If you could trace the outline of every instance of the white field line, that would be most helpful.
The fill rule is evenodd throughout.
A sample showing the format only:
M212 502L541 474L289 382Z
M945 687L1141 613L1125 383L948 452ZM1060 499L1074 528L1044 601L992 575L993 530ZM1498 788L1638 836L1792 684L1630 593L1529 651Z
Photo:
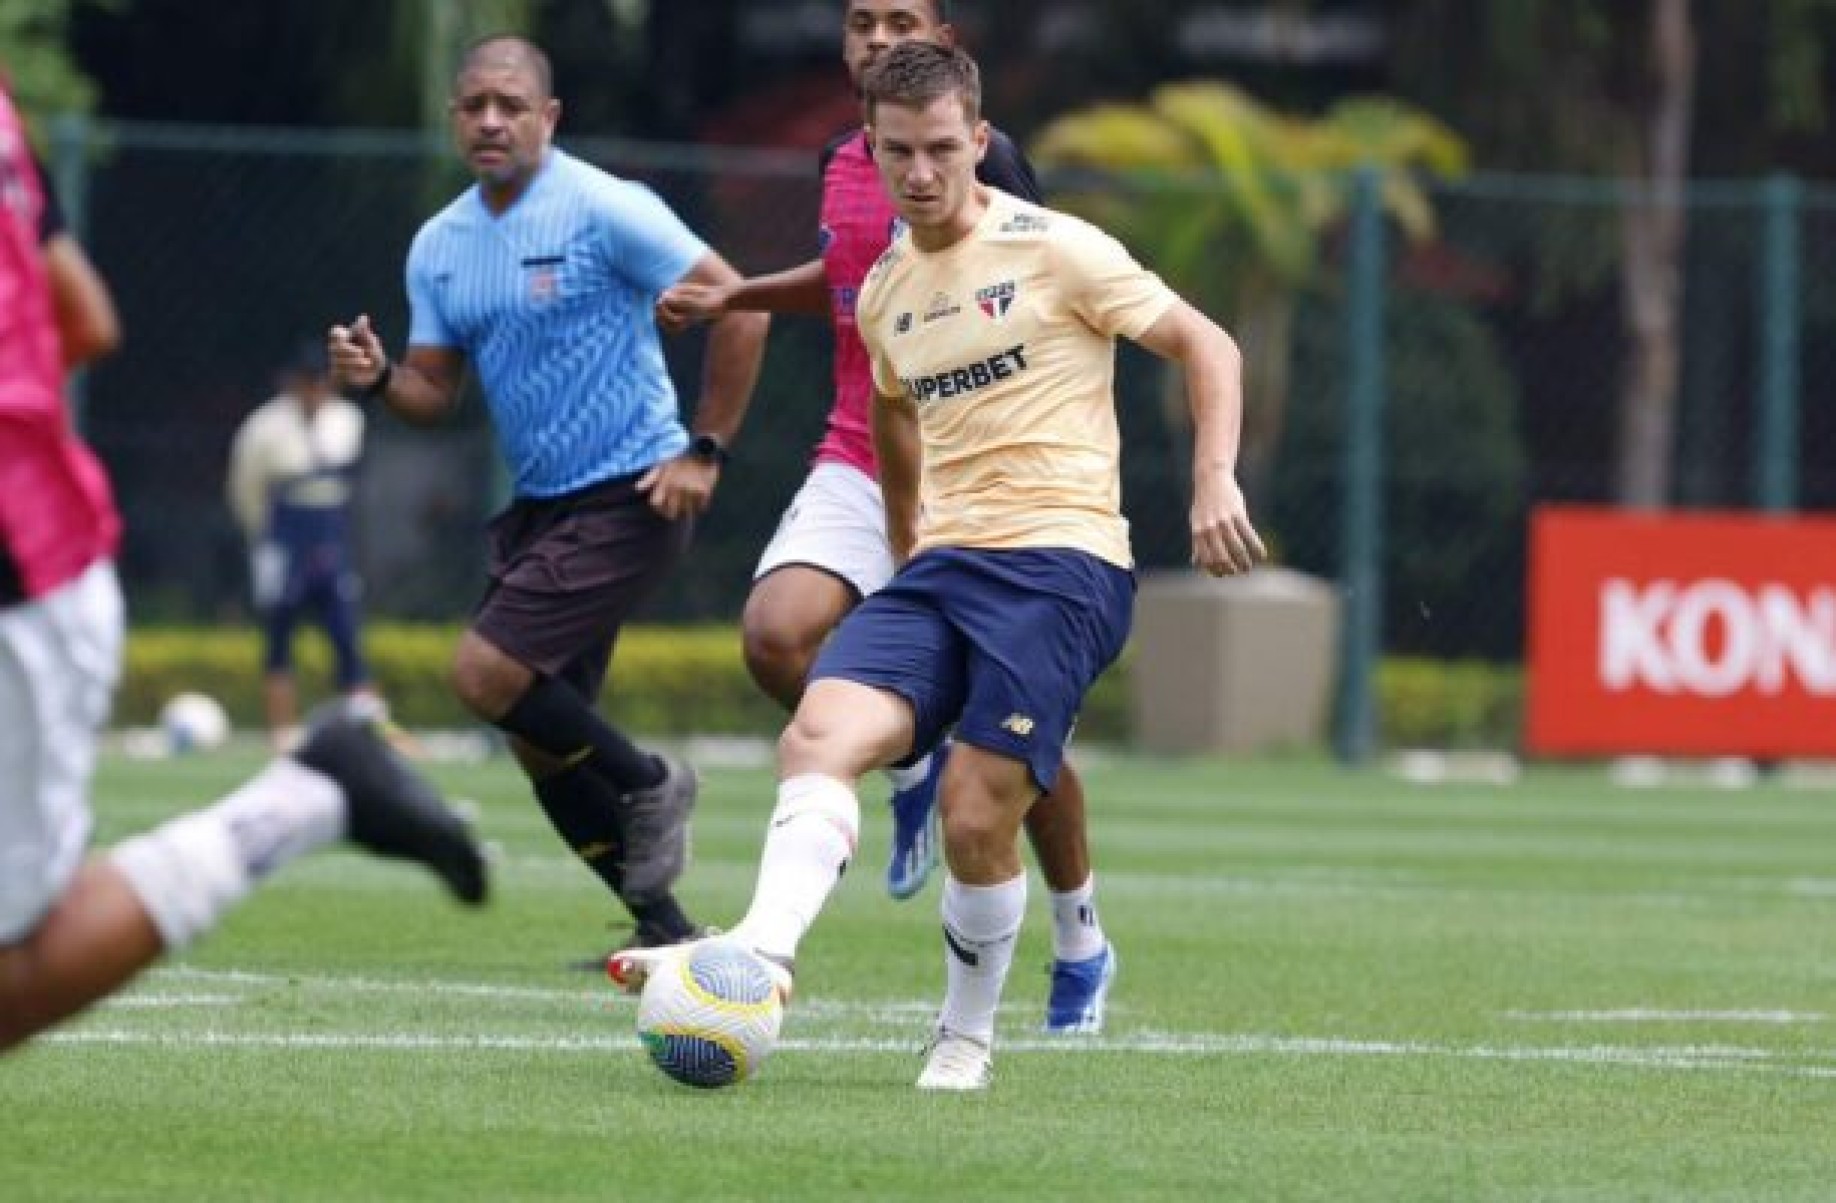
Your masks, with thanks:
M574 990L437 980L387 980L348 976L306 976L208 969L176 965L153 970L145 979L153 983L166 980L318 990L335 993L399 993L430 997L446 996L509 1002L551 1002L559 1004L621 1004L628 1000L610 987ZM1669 1010L1653 1008L1625 1008L1604 1010L1503 1011L1502 1018L1530 1022L1668 1023L1687 1022L1718 1022L1775 1025L1813 1024L1828 1021L1827 1013L1763 1009L1731 1010ZM936 1012L935 1000L855 1000L818 998L797 1000L796 1011L801 1014L840 1017L917 1017L926 1020ZM176 995L143 991L114 998L107 1006L149 1006L211 1005L241 1001L240 995ZM1032 1004L1003 1003L1002 1012L1030 1011ZM1128 1005L1111 1003L1111 1012L1126 1014Z
M235 1006L247 1001L247 995L217 994L170 994L145 992L118 996L109 1000L106 1005L111 1008L152 1009L212 1006Z
M1580 1046L1460 1045L1358 1038L1143 1031L1133 1034L1075 1038L1023 1037L1001 1040L1001 1052L1110 1052L1185 1055L1251 1055L1438 1058L1700 1071L1748 1071L1836 1079L1836 1051L1782 1051L1729 1045L1631 1046L1593 1044ZM50 1034L45 1040L65 1045L412 1051L607 1052L637 1047L632 1036L444 1035L402 1031L367 1033L274 1033L141 1031L97 1026ZM391 981L345 976L301 976L178 966L155 969L149 979L303 989L335 993L407 993L508 1001L600 1005L630 1002L609 989L575 991L434 980ZM1507 1018L1543 1020L1810 1022L1824 1018L1821 1014L1783 1011L1666 1011L1637 1008L1612 1011L1505 1012ZM800 1000L796 1014L831 1019L877 1019L898 1026L928 1024L937 1004L929 1000ZM919 1041L913 1036L787 1038L779 1047L793 1052L856 1053L914 1051ZM144 1005L179 1004L173 1000L237 1001L235 996L149 993L127 995L108 1006L146 998ZM1003 1012L1021 1009L1010 1002Z
M1582 1047L1461 1046L1344 1038L1258 1035L1142 1033L1138 1035L1064 1039L1034 1037L1000 1041L999 1052L1081 1054L1094 1052L1175 1055L1248 1055L1437 1058L1679 1071L1744 1072L1836 1080L1836 1065L1791 1063L1770 1050L1707 1046L1641 1048L1597 1045ZM42 1042L65 1046L432 1052L620 1053L637 1050L634 1037L442 1036L408 1032L320 1033L137 1032L123 1029L88 1028L42 1036ZM778 1046L786 1052L826 1054L916 1052L915 1041L883 1038L791 1038Z
M570 990L434 980L395 981L354 977L301 976L171 966L151 971L143 980L157 985L162 979L241 984L253 987L282 987L338 993L404 993L433 999L443 995L490 1001L578 1004L635 1004L609 984L600 989ZM853 1000L817 998L794 1002L798 1014L852 1017L913 1016L927 1020L937 1012L938 1000ZM129 998L167 998L172 996L144 990L120 997L104 1005L117 1006ZM1002 1005L1002 1011L1032 1010L1034 1005L1011 1002ZM1127 1004L1108 1004L1110 1013L1126 1013Z
M1507 1011L1502 1016L1513 1020L1549 1022L1656 1023L1694 1022L1718 1022L1775 1025L1813 1024L1827 1021L1830 1017L1825 1013L1782 1010L1672 1010L1648 1008L1627 1008L1607 1010Z

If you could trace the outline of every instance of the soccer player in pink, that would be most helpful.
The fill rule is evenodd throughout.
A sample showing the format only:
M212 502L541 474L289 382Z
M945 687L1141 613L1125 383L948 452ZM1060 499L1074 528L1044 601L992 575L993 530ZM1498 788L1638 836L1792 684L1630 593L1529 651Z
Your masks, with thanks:
M280 864L343 836L382 855L412 858L430 866L462 900L480 902L485 892L484 863L468 832L432 789L394 756L363 716L341 709L322 716L293 755L279 758L228 797L128 840L103 856L86 856L92 821L88 798L98 732L105 724L120 665L125 611L113 567L121 527L105 472L73 430L63 399L64 371L110 349L117 335L107 290L60 222L27 147L22 120L0 84L0 783L0 1032L2 1052L119 988L164 952L190 943Z
M890 580L893 569L871 435L872 372L856 326L855 306L862 282L897 230L899 215L879 180L863 129L854 128L836 139L823 151L820 256L796 268L722 287L682 285L663 294L657 312L665 327L716 319L735 309L830 315L834 327L833 404L810 473L758 563L742 620L744 652L749 670L764 691L794 712L819 649L841 619ZM1051 894L1054 919L1054 959L1045 1028L1059 1033L1098 1032L1118 960L1097 915L1080 780L1067 766L1054 791L1031 810L1026 825ZM889 768L895 833L885 883L894 898L909 898L921 890L938 858L935 805L948 743L913 763ZM842 54L857 93L865 71L895 45L912 40L955 45L948 0L846 0ZM1041 195L1031 167L1009 137L992 129L988 150L976 173L984 183L1032 201Z

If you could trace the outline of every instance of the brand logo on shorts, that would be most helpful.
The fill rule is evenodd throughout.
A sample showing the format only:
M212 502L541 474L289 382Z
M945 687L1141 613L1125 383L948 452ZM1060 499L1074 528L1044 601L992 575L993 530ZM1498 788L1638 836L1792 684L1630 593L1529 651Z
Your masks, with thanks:
M989 318L998 321L1004 318L1008 314L1016 295L1017 289L1014 281L1010 280L980 289L974 295L979 308Z
M894 324L894 335L903 335L910 331L912 324L912 316L910 312L900 313Z
M1010 715L1002 721L1001 728L1022 739L1030 738L1036 726L1035 720L1023 714L1017 712Z

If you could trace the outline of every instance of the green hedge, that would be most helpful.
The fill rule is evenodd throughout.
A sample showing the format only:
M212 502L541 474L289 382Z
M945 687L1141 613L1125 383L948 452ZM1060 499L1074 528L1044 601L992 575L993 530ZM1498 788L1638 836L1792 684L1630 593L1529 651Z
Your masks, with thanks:
M620 640L605 709L630 729L650 735L719 734L773 734L782 726L783 714L754 687L741 662L737 630L724 626L630 628ZM1521 686L1518 671L1481 662L1385 661L1378 675L1384 741L1391 746L1510 747L1516 745L1521 713ZM152 723L165 699L184 690L202 691L222 701L238 727L258 727L261 713L258 635L250 628L220 630L162 627L134 629L129 638L125 678L116 703L117 720L127 726ZM448 666L459 632L457 627L372 623L364 640L376 679L400 720L409 727L442 728L472 725L448 689ZM1093 688L1080 723L1080 737L1096 742L1126 743L1128 730L1127 657ZM313 632L305 632L297 645L303 699L322 697L330 687L330 650Z
M1521 669L1474 660L1446 661L1395 657L1381 663L1377 676L1382 743L1391 747L1474 748L1514 749L1522 731L1523 700Z

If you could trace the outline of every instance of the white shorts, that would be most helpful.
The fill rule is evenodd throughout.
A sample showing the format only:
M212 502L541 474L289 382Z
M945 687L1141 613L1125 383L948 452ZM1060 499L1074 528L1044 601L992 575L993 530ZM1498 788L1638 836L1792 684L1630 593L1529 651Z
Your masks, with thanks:
M754 580L787 565L808 565L833 574L849 584L863 599L878 591L890 580L894 570L880 486L872 477L850 465L830 462L817 464L785 512L756 569Z
M120 670L124 631L124 604L113 565L101 561L72 582L35 601L0 611L0 945L17 943L35 929L72 882L83 860L92 825L89 792L95 761L97 735L107 721Z

